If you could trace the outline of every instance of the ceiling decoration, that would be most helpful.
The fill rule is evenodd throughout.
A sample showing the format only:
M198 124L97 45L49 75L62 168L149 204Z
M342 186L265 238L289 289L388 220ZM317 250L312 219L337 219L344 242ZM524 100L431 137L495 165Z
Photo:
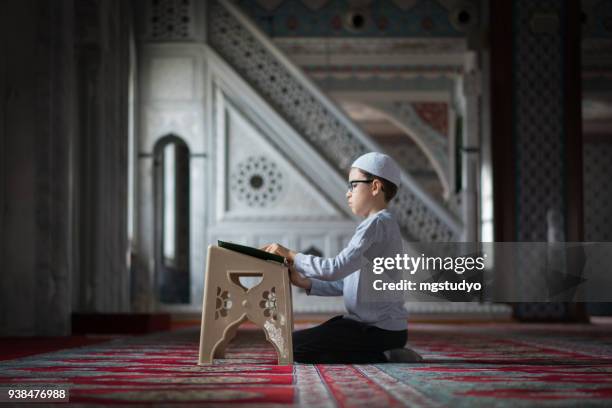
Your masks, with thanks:
M237 3L267 35L273 38L278 37L422 37L432 38L464 37L466 28L472 27L478 19L472 15L466 20L466 10L474 15L476 8L469 6L471 2L454 0L449 3L435 0L321 0L257 0L238 0ZM452 18L455 14L461 18Z

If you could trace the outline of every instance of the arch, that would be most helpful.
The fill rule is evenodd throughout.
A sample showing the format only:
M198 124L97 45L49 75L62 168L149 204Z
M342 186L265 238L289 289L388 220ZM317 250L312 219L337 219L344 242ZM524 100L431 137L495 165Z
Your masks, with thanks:
M155 141L153 145L153 151L154 155L160 148L169 143L174 142L184 146L191 152L191 148L190 144L188 140L175 133L164 133L166 134L159 135L154 139Z
M442 186L444 196L447 197L450 191L450 185L448 173L448 159L447 146L442 146L443 140L443 136L438 134L435 130L429 128L428 132L434 137L441 139L437 141L429 140L422 136L422 132L417 129L393 104L384 102L365 102L359 101L358 103L374 111L379 114L405 133L417 145L428 160L435 172ZM422 123L418 126L422 128L429 125Z
M158 300L162 303L189 303L190 293L190 149L182 138L174 134L169 134L160 138L156 143L153 150L153 186L154 228L155 290Z

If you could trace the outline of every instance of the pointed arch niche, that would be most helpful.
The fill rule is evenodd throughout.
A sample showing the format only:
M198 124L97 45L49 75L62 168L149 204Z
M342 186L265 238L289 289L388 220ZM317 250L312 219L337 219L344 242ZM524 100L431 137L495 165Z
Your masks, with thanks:
M153 154L154 220L154 230L155 288L157 300L163 304L185 304L190 302L190 159L190 149L182 138L171 133L159 139L155 145Z

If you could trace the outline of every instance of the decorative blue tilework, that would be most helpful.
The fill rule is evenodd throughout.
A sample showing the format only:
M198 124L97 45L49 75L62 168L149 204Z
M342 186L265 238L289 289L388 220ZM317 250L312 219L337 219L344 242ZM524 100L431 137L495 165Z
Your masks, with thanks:
M451 23L448 10L435 0L419 0L411 9L403 10L389 0L379 0L360 8L352 8L347 0L331 0L317 10L313 10L305 6L301 0L285 0L270 12L252 0L238 0L238 4L258 25L266 34L272 37L463 37L465 34L456 29ZM352 29L347 22L348 14L352 10L359 10L364 18L362 29Z

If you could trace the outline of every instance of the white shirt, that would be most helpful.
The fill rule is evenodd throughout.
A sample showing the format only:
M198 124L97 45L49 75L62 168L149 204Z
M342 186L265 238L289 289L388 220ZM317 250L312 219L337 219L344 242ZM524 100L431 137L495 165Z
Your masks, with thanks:
M368 217L360 223L348 245L335 258L323 258L299 253L295 256L294 263L296 270L312 280L312 286L309 295L332 296L343 296L348 315L345 317L388 330L405 330L407 326L407 314L401 295L385 292L377 292L377 298L372 301L372 289L359 291L360 285L371 285L373 274L373 259L379 257L394 257L403 253L402 239L398 223L388 210L384 209ZM387 271L377 276L381 279L394 280L392 275L396 271ZM364 298L366 292L370 294L369 300Z

